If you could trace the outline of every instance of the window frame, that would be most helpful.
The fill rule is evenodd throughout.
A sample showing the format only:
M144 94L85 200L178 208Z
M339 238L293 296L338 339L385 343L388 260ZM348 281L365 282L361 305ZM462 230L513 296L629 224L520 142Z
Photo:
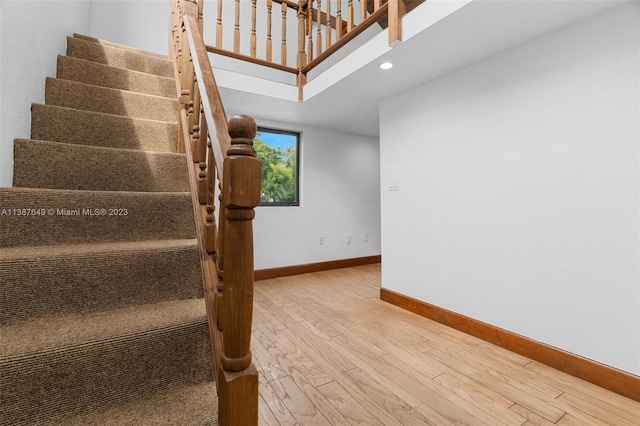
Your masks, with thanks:
M292 136L296 138L296 143L295 147L296 151L295 156L295 197L294 201L286 202L274 202L262 201L262 196L260 206L269 207L300 207L300 149L302 133L300 131L288 130L259 125L257 127L258 133L267 133ZM267 144L269 146L273 146L268 144ZM258 137L257 133L256 137Z

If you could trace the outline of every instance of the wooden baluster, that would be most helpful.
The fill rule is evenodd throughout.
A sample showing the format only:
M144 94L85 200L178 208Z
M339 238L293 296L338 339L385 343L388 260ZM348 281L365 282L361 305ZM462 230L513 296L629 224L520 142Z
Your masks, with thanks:
M354 26L354 13L353 0L348 0L347 17L347 33L351 32L353 30Z
M374 3L374 12L378 10L381 6L381 0L375 0Z
M181 94L179 102L186 111L188 116L190 105L192 101L189 87L193 77L188 77L191 75L189 71L192 67L192 63L187 40L185 27L182 25L182 33L180 43L180 68L179 72L180 76L180 80ZM178 152L184 152L185 148L185 144L190 142L181 137L179 140ZM191 128L186 129L191 132Z
M185 146L183 127L181 116L181 109L184 108L184 101L182 93L182 84L181 86L182 79L181 72L183 57L181 38L182 32L182 26L176 31L175 38L175 54L178 73L177 79L179 80L180 84L180 92L178 102L179 102L178 119L178 148Z
M336 41L338 41L342 38L343 34L342 19L342 2L343 1L339 0L337 1L336 22Z
M367 15L367 6L368 0L360 0L359 4L360 8L360 20L358 24L359 24L363 23L366 19Z
M200 94L199 89L197 85L197 79L195 75L195 71L193 61L192 59L190 62L190 71L192 78L190 87L191 99L189 103L188 120L189 118L190 134L192 135L194 134L195 128L198 124L200 116L199 112L200 102Z
M207 252L210 254L216 252L217 231L215 219L215 196L216 168L213 153L211 147L213 142L209 139L207 142L207 149L209 153L207 161L206 191L206 208L205 239L205 244Z
M224 214L224 207L221 207L222 214L218 214L218 227L216 251L216 272L218 279L216 286L216 296L214 300L216 319L216 323L219 330L222 330L221 310L223 291L224 272L223 268L225 256L225 238L227 226L226 227L227 220ZM223 197L222 186L222 182L218 179L219 197L219 205L224 206L225 205Z
M254 58L256 57L256 43L257 45L256 36L256 8L257 0L252 0L252 4L251 9L252 12L251 17L252 18L251 25L250 51L250 56Z
M178 63L179 69L180 85L181 91L180 98L180 102L185 109L189 101L189 93L187 89L187 82L186 78L187 72L187 66L189 59L189 51L188 44L186 38L186 31L183 24L181 28L181 35L179 43L179 65Z
M272 62L272 14L273 0L267 0L267 29L266 52L266 59L268 62Z
M322 23L321 14L322 16L321 7L321 0L317 0L317 4L316 15L317 20L316 25L317 25L316 48L316 56L319 57L322 52Z
M201 97L200 92L197 81L197 78L195 74L195 70L194 69L193 90L193 127L200 125L201 113Z
M287 66L287 49L286 38L287 28L286 24L287 12L288 12L286 3L282 1L281 6L281 16L282 33L281 56L281 64Z
M189 133L193 138L193 133L196 121L194 110L194 102L195 92L194 87L195 75L195 71L193 61L191 55L189 55L189 61L186 79L188 83L187 89L188 93L188 102L186 106L187 110L187 120ZM179 152L185 152L184 150Z
M327 0L326 10L325 31L325 36L326 40L325 42L325 46L327 49L331 46L332 42L332 37L331 14L331 0Z
M198 202L203 205L208 203L207 192L208 194L207 165L207 159L208 131L208 127L205 116L205 113L202 109L199 132L199 144L196 151L192 151L195 160L196 154L199 161L198 190Z
M207 153L207 143L209 135L208 129L208 125L205 116L205 112L203 108L200 108L200 113L201 117L200 122L200 143L197 148L197 152L193 150L194 159L196 155L199 162L205 162Z
M240 49L240 0L235 0L235 15L234 38L234 53L239 53Z
M214 184L210 187L212 198L213 199L215 195L216 182L218 186L219 195L218 196L219 204L222 214L218 214L217 240L215 258L216 274L218 278L216 285L216 291L214 299L214 305L216 321L219 330L222 330L222 318L221 314L222 308L223 286L224 272L223 268L225 256L225 244L226 226L227 220L224 214L224 207L226 203L222 189L222 182L218 179L213 180ZM209 155L211 155L212 161L215 162L211 145L209 143ZM212 215L215 221L214 211L212 211Z
M261 173L261 166L252 145L257 129L255 121L247 116L233 117L229 122L229 134L231 138L231 146L227 152L227 157L224 162L223 190L225 194L224 215L227 220L224 266L223 291L220 320L222 321L223 347L222 365L225 370L233 372L242 371L251 365L251 354L250 347L253 305L253 280L254 270L252 221L255 215L254 208L261 203L260 187Z
M297 64L297 68L300 69L307 65L307 56L305 50L306 23L305 20L306 12L302 6L299 6L297 13L298 23L298 45Z
M309 62L313 61L314 56L313 45L313 0L308 1L307 16L307 27L308 45L307 49L308 55L308 60Z
M223 0L217 0L217 12L216 35L216 48L222 49L223 33L222 14L222 10Z
M198 124L197 124L193 127L193 131L191 139L191 150L193 154L192 156L194 164L195 163L199 163L202 161L201 160L198 156L200 141L200 128Z
M207 175L207 164L204 160L198 163L199 170L198 179L198 202L202 205L207 205L207 190L208 186Z
M217 251L216 255L217 259L216 265L217 269L217 274L222 282L224 271L223 268L225 256L225 246L226 224L227 221L224 214L219 214L218 221L218 234ZM225 205L224 194L222 190L222 181L218 179L218 199L220 207ZM219 295L222 295L222 283L220 281L218 288ZM221 207L223 213L225 208ZM221 326L220 321L217 323Z
M198 27L200 31L201 34L203 34L203 21L204 23L203 16L203 12L204 0L199 0L198 3Z

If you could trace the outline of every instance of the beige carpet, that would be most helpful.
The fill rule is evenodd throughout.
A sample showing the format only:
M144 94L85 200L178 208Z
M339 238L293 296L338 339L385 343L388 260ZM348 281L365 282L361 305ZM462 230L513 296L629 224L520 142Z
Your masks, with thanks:
M177 108L171 63L160 56L77 34L68 38L67 56L58 57L57 78L46 79L45 104L32 106L32 139L17 139L14 143L14 188L0 188L0 425L62 424L82 425L217 425L217 401L185 156L177 153Z

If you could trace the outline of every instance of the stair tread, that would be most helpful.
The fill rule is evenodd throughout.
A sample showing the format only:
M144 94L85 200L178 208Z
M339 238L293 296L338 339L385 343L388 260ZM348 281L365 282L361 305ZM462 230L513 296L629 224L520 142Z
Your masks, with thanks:
M20 192L36 194L40 192L53 195L59 194L72 195L80 195L84 196L88 193L96 193L104 195L127 196L141 197L150 196L155 196L159 197L164 196L173 196L177 195L190 197L190 192L182 191L149 192L139 191L109 191L93 190L89 191L85 190L63 189L47 188L41 188L19 187L15 186L13 187L0 187L0 196L4 193L22 193Z
M31 135L32 139L97 146L104 146L117 148L140 149L159 152L175 152L177 145L177 124L169 122L140 118L133 118L125 116L52 105L32 104L32 128Z
M155 192L160 191L189 191L186 154L136 150L122 148L104 147L27 139L16 139L14 143L14 185L26 187L38 187L95 190L122 190Z
M131 117L148 119L176 123L178 115L178 104L177 99L92 85L70 80L47 77L45 85L45 104L54 105Z
M195 238L190 192L157 192L81 190L13 187L0 189L0 247L8 247L32 245L54 245L92 242ZM58 213L55 209L83 209L86 208L122 208L129 209L125 217L111 217L107 215L96 217L72 216ZM39 209L45 211L46 216L24 217L2 213L11 209Z
M197 239L168 239L166 240L124 241L93 243L86 243L68 244L56 246L49 245L8 247L0 249L0 261L16 260L26 258L32 259L35 258L39 259L46 258L76 256L88 256L119 252L121 253L173 249L190 248L197 247Z
M177 121L171 121L161 120L150 118L131 117L122 115L104 112L87 110L83 109L75 108L71 106L67 106L32 103L32 108L35 106L71 112L76 113L83 113L88 115L105 116L111 117L123 120L129 120L137 122L158 123L166 124L171 125L177 125Z
M158 98L175 102L177 102L176 96L165 96L129 91L131 90L99 86L89 83L85 83L78 81L57 78L55 77L46 77L46 80L58 80L65 84L71 85L81 89L84 88L94 88L100 91L111 92L111 91L124 94L128 93L132 96L144 97L149 99ZM95 63L88 61L84 61L90 64L95 64ZM136 71L130 70L126 70L130 72L134 72ZM171 80L167 78L163 78L166 80Z
M18 138L14 140L21 143L28 143L49 144L53 146L66 146L77 149L86 149L98 153L123 152L132 155L138 155L159 156L169 158L186 158L186 154L182 153L156 151L127 148L87 145L45 140L41 139L30 139Z
M167 59L109 45L97 43L79 38L67 37L67 55L99 63L104 63L121 68L134 70L170 78L174 77L174 71L172 62Z
M149 56L156 58L168 60L167 56L152 52L140 49L110 41L106 40L85 35L84 34L74 33L73 37L78 39L112 47Z
M158 392L152 396L137 399L128 403L78 416L64 421L69 426L86 426L90 425L109 426L131 425L148 426L170 426L179 425L202 426L217 426L217 403L215 382L210 381L197 384L178 386Z
M176 88L174 79L160 76L153 75L134 70L129 70L73 57L59 55L57 62L57 70L56 77L60 79L69 80L105 87L176 99Z
M76 346L89 345L120 338L156 332L187 324L195 324L206 323L205 299L197 298L195 299L174 300L145 305L138 305L87 314L68 314L36 318L17 324L0 327L3 344L0 348L0 358L14 358L24 356L31 356Z

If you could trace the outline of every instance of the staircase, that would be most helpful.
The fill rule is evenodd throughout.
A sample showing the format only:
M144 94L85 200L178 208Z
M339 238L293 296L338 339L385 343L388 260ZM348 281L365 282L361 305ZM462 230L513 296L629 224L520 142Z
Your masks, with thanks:
M45 105L33 104L31 139L15 140L14 188L0 188L0 424L137 425L216 425L217 399L191 200L185 155L177 153L177 105L173 66L166 58L80 35L67 39L67 56L58 57L57 78L46 78Z

